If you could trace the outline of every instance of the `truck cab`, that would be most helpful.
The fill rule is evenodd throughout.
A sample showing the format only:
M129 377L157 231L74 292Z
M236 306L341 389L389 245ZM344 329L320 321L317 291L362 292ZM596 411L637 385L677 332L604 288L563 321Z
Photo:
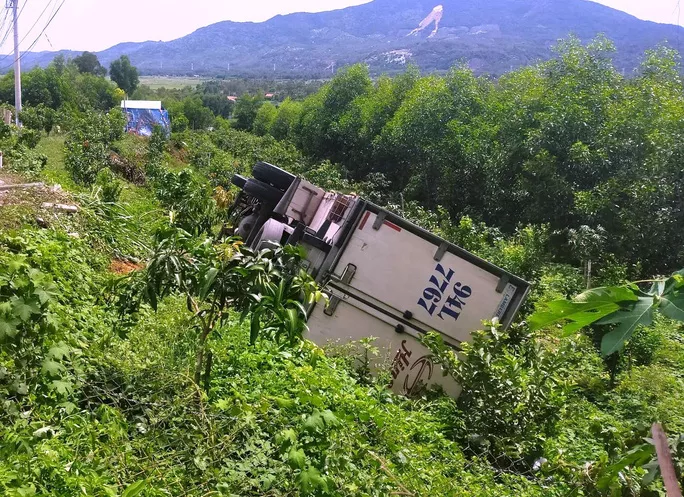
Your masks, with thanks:
M444 375L420 340L421 336L431 331L439 333L447 345L458 351L462 343L468 341L472 332L482 328L482 322L495 319L505 328L511 323L528 294L530 286L526 281L409 222L396 214L356 196L324 190L271 164L260 162L255 165L252 178L234 176L233 183L242 189L231 211L237 232L250 247L257 249L276 244L299 244L307 250L306 269L324 289L329 299L310 308L308 338L322 347L331 343L345 343L371 337L381 353L371 366L376 369L389 366L392 379L391 388L398 394L410 396L419 393L425 386L440 385L448 395L457 396L461 391L452 378Z

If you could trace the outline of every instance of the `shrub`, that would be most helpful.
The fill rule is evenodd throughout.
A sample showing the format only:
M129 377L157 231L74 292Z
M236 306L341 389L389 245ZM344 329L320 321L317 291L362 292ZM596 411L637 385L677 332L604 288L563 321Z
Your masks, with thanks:
M174 224L186 231L195 235L199 235L203 233L210 233L214 225L219 221L219 210L215 201L212 196L212 191L209 185L194 176L191 170L186 169L177 173L169 171L162 173L156 178L154 187L157 197L164 206L171 211Z
M69 354L69 348L52 342L51 337L56 333L57 321L50 308L52 302L58 291L51 278L27 264L25 255L11 254L0 254L0 352L0 399L16 403L15 407L5 402L0 413L17 413L24 399L31 399L38 395L47 396L52 389L64 393L69 386L60 380L66 370L60 361Z
M37 131L45 131L49 136L54 126L56 118L56 111L48 107L41 103L34 107L25 107L20 116L20 120L25 128Z
M18 138L19 144L27 147L31 149L35 148L38 144L41 138L39 130L35 130L24 128L20 131Z
M20 146L8 152L7 156L9 164L8 169L15 172L22 174L32 179L37 178L47 165L48 159L45 154L39 153L34 150Z
M430 332L423 341L433 352L437 361L463 387L451 420L451 427L457 440L472 452L489 458L493 465L506 469L529 470L535 460L543 455L544 438L552 434L565 406L567 390L561 374L560 356L549 352L539 344L524 323L504 331L493 325L488 331L473 332L471 343L464 343L459 357L446 347L439 335Z
M111 144L123 135L124 117L118 109L105 114L94 112L87 113L84 117L75 120L70 134L65 143L65 167L76 182L85 185L92 185L95 181L97 175L100 170L107 167L108 163Z
M103 202L110 203L114 203L118 201L123 189L123 183L117 179L117 177L108 169L103 169L98 174L96 178L96 191Z

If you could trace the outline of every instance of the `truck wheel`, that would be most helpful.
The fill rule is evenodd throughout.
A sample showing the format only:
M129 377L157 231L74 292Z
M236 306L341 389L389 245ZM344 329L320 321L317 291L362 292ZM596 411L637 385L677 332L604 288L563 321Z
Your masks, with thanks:
M271 185L279 189L284 191L288 189L296 177L288 172L271 164L264 162L257 162L254 167L252 173L255 178Z
M247 181L247 178L238 174L234 174L231 180L231 183L241 189L244 189L245 185Z
M245 193L262 201L267 204L276 204L280 201L284 194L285 193L264 182L253 179L248 179L244 186L244 191Z

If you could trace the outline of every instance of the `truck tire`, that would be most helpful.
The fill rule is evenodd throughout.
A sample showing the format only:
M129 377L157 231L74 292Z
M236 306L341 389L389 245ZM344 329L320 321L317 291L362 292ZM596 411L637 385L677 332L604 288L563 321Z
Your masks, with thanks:
M284 192L264 182L253 179L247 179L243 188L244 192L249 195L258 199L267 204L275 205L280 201L284 194Z
M238 174L234 174L231 180L231 183L241 189L244 189L245 185L247 181L247 178Z
M287 190L295 179L294 175L274 165L264 162L257 162L254 167L252 173L255 178L263 182L267 183L280 190L285 191Z

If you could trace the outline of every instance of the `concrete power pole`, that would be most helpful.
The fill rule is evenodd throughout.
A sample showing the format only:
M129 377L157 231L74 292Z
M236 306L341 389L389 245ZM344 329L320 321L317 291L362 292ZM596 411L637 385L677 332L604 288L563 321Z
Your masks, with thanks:
M6 6L13 9L14 41L14 52L15 60L14 64L15 74L15 104L16 112L15 121L17 126L21 125L19 118L19 115L22 110L21 64L20 57L19 41L18 22L18 6L19 0L8 0Z

